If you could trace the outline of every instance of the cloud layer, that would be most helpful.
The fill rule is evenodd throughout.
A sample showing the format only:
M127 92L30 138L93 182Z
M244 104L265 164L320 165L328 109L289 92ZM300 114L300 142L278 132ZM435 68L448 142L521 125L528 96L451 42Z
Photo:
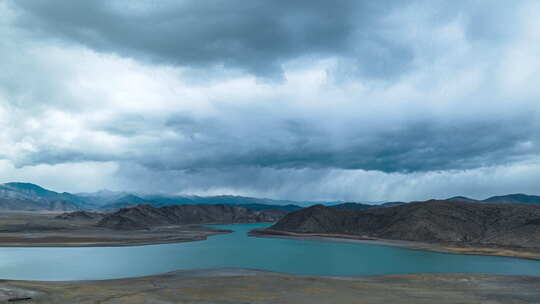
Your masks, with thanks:
M540 89L534 82L540 68L540 23L536 17L540 7L535 1L518 1L513 3L421 1L341 1L337 4L326 1L162 1L158 2L98 1L75 3L67 1L7 1L0 4L0 61L4 71L0 76L0 171L5 180L24 179L72 191L89 191L102 188L192 193L228 193L299 199L406 200L461 194L479 197L502 192L535 192L534 180L540 179ZM59 171L53 183L42 176L53 168ZM73 168L85 183L72 185Z
M406 47L397 45L380 33L378 18L397 8L397 3L376 3L365 1L341 1L339 5L326 1L281 1L277 2L257 1L247 2L239 0L141 2L123 1L92 1L81 4L63 0L52 5L45 1L16 3L26 18L19 23L27 28L55 37L59 37L86 45L96 50L115 53L156 63L198 67L222 66L226 68L235 68L264 77L280 77L283 72L281 65L284 61L305 56L319 57L341 55L358 59L375 55L387 61L394 61L399 64L406 64L410 56ZM359 46L353 39L358 35L369 36L366 45ZM384 68L373 65L374 60L362 60L371 65L374 73L381 73Z

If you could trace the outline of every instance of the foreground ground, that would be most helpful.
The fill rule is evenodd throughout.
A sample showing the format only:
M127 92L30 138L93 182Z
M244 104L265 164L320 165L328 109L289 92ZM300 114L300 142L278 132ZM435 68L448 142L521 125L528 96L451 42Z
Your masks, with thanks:
M54 246L68 247L73 246L122 246L143 245L203 240L212 235L230 232L227 230L221 230L199 227L172 226L146 230L137 230L123 231L97 227L95 225L98 219L63 220L55 217L60 213L44 212L1 212L0 217L0 247L16 247L23 246L27 247Z
M137 278L96 281L53 282L11 281L0 281L0 302L47 303L135 303L161 304L172 303L214 303L227 304L256 303L300 303L313 304L342 303L369 304L382 303L449 304L466 303L499 304L540 303L540 277L520 276L474 275L405 275L354 277L342 278L293 276L252 270L231 269L177 271L161 275Z

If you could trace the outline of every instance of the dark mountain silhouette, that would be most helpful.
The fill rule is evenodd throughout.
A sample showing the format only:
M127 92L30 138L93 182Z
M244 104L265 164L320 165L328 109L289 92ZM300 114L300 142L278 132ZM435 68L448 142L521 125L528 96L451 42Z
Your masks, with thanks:
M347 202L345 203L344 203L328 206L335 209L344 210L363 210L367 209L381 207L377 205L366 204L351 202Z
M73 211L75 212L70 212L59 214L61 215L56 216L57 219L72 220L93 220L102 218L106 215L103 213L92 212L86 211Z
M503 204L514 204L518 203L523 204L540 204L540 196L533 195L519 194L508 194L510 195L494 196L487 199L483 200L483 202Z
M301 207L293 204L283 205L273 205L257 203L249 203L247 204L240 204L235 206L237 206L244 207L248 209L256 211L269 210L295 211L303 208Z
M474 202L480 202L480 201L470 198L463 196L456 196L446 199L448 201L457 201Z
M406 202L394 201L396 202L387 202L380 205L386 207L391 207L407 204Z
M329 206L329 207L342 210L363 210L375 208L383 208L396 206L401 205L407 203L401 202L389 202L381 204L369 204L361 203L349 202L345 202L347 203L343 203Z

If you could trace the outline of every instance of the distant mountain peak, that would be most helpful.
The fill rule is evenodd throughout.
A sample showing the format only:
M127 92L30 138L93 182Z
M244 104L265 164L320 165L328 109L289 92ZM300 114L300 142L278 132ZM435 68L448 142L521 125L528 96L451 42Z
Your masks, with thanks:
M32 183L18 182L10 182L2 184L9 187L20 188L18 189L37 190L44 191L42 190L48 191L50 191L38 185Z
M540 196L523 194L524 193L517 193L513 194L496 196L493 196L484 200L483 201L483 202L492 203L499 203L508 204L512 203L533 204L540 204Z
M11 182L0 185L5 188L10 189L17 192L46 197L49 198L59 195L59 193L46 189L38 185L32 183L16 182Z

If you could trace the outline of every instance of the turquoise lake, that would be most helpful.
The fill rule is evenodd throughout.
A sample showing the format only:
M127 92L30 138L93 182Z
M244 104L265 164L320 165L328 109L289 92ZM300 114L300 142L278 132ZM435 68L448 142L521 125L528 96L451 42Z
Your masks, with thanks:
M204 241L146 246L124 247L37 248L0 248L0 279L43 280L76 280L120 278L156 274L182 269L225 267L260 269L294 274L343 276L385 274L424 273L475 273L540 275L540 261L489 256L457 255L405 249L386 246L362 244L248 237L246 233L252 229L268 226L268 224L237 224L233 225L219 225L214 227L234 230L234 233L214 236Z

